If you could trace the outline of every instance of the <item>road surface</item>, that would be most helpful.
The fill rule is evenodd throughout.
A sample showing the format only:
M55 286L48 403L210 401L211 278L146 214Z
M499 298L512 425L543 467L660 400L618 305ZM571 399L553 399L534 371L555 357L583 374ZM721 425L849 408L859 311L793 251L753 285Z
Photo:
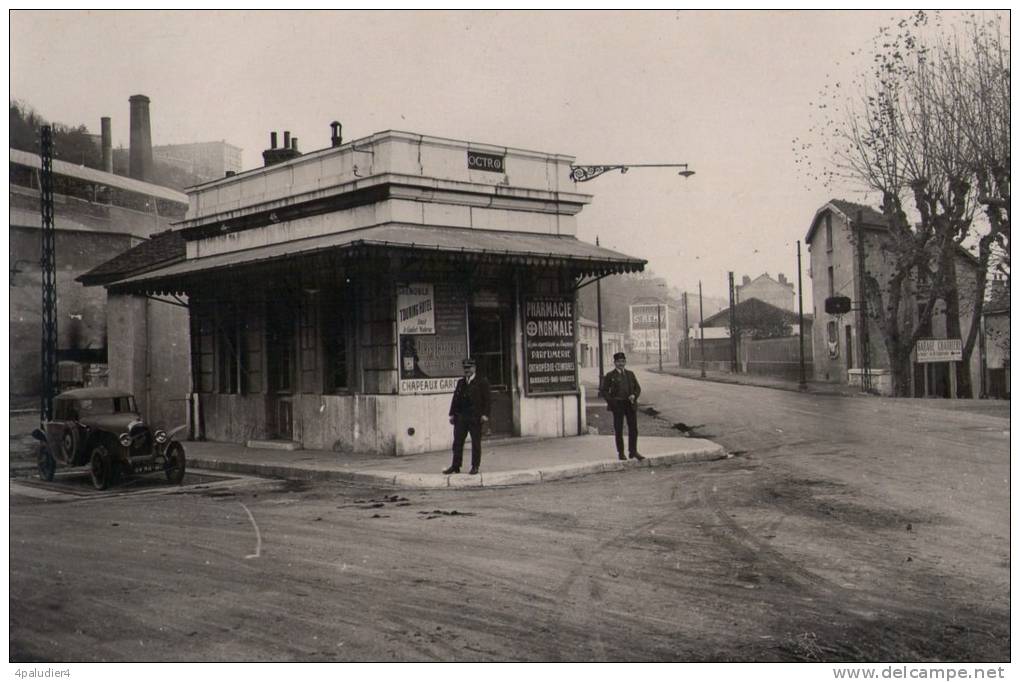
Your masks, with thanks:
M725 461L630 471L532 486L481 490L401 491L241 478L98 495L70 495L13 484L10 511L10 656L13 661L804 661L916 660L1000 661L1009 659L1008 418L944 410L911 401L816 396L639 373L646 398L665 419L641 418L647 432L682 421L713 437L737 455Z

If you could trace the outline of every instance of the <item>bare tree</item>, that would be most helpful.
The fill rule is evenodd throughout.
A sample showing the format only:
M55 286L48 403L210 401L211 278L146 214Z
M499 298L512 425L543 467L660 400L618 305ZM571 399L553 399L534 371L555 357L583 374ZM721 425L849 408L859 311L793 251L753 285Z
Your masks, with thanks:
M997 248L1000 266L1009 264L1009 56L997 24L970 17L964 36L943 29L937 16L934 21L924 12L919 12L880 32L874 44L872 68L845 89L839 82L823 91L821 125L814 128L831 163L824 173L829 184L852 181L880 194L888 229L873 247L883 268L869 267L862 284L870 315L877 325L890 360L894 395L908 395L911 377L910 355L918 339L928 332L935 309L944 310L949 336L960 337L961 301L956 270L967 242L978 238L978 277L964 297L972 317L958 377L959 395L972 395L968 365L975 345L991 254ZM988 221L975 222L975 210L980 205Z

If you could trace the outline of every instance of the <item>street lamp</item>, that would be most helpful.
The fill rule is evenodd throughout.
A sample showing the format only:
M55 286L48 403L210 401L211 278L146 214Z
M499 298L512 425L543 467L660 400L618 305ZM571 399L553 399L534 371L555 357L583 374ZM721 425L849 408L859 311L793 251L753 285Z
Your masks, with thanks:
M688 164L615 164L581 165L571 164L569 177L575 183L589 181L609 171L618 170L624 175L632 168L679 168L678 175L686 179L694 175L696 171L690 170ZM601 278L596 282L598 317L600 376L602 373L602 334L601 301L599 283ZM662 370L661 347L661 311L659 311L660 320L659 327L659 369Z
M687 164L610 164L588 165L570 165L570 179L575 182L585 182L593 179L609 171L618 170L624 175L632 168L680 168L678 175L685 178L692 177L696 173L689 169Z

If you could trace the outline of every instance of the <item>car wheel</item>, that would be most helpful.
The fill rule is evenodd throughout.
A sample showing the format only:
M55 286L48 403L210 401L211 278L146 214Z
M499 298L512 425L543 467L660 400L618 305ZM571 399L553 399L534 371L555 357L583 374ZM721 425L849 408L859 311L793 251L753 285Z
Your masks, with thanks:
M69 466L74 465L79 443L79 437L78 430L72 426L68 426L63 429L60 440L59 447L59 455L63 463Z
M52 454L48 446L43 444L39 446L38 457L38 467L40 478L44 481L52 481L55 475L56 463Z
M186 458L183 446L176 442L172 442L168 447L165 454L166 460L165 470L167 479L170 483L179 484L182 482L185 473L186 465Z
M94 489L103 490L107 488L111 482L112 476L112 462L106 447L102 445L98 445L92 449L89 470Z

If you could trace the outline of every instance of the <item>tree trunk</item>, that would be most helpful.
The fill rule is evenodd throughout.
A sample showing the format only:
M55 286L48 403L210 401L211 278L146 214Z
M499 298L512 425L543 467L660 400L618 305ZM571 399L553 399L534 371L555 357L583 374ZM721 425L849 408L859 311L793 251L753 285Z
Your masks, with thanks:
M945 294L944 299L946 306L946 338L951 339L962 339L960 320L960 299L955 258L951 256L946 260L945 271ZM955 364L956 384L956 393L955 398L973 398L969 366L969 354L964 354L962 361Z
M892 395L895 397L911 397L912 363L910 357L910 348L907 349L899 349L889 354L890 359L892 384Z

